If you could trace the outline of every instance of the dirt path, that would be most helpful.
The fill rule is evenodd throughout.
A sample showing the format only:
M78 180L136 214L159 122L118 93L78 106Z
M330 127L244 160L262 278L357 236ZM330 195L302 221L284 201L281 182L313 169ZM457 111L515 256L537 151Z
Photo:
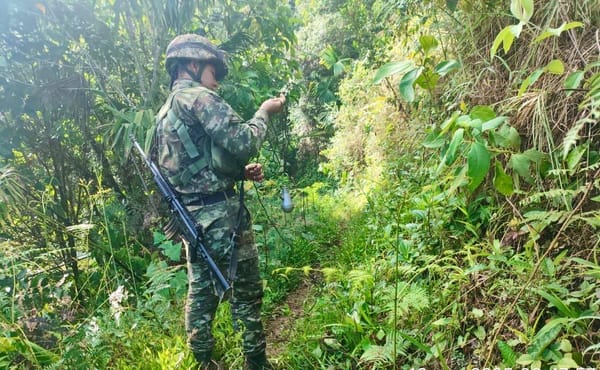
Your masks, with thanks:
M304 279L296 290L290 293L284 302L275 310L273 315L265 322L265 330L267 342L267 354L269 358L278 358L282 352L284 352L289 338L294 335L295 329L295 324L298 319L303 316L303 306L311 291L313 285L310 279Z

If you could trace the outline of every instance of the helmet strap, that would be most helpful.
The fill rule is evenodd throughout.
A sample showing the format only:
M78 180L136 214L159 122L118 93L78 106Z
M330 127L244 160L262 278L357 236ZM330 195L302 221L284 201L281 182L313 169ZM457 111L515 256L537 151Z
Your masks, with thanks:
M194 73L189 67L189 63L185 65L184 70L195 82L201 83L201 79L203 72L206 67L206 63L199 63L199 68L197 73Z

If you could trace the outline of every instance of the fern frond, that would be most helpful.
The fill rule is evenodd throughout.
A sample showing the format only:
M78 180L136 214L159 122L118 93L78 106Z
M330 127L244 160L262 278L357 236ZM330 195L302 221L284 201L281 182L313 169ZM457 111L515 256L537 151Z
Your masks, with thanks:
M600 169L600 162L597 162L581 169L580 172L592 172L596 171Z
M407 351L410 345L410 342L406 341L399 337L396 342L396 346L394 347L393 339L391 335L387 335L387 339L385 345L382 346L378 345L369 345L360 358L361 363L386 366L392 365L398 356L407 356Z
M586 212L574 217L574 219L577 219L586 222L586 223L594 228L600 228L600 212L596 211L591 211L593 212Z
M535 193L524 199L519 204L525 205L529 205L533 204L538 203L542 200L554 201L562 199L566 199L570 200L585 191L586 186L582 186L576 189L551 189L547 191Z
M374 278L373 274L367 271L361 270L353 270L348 273L347 278L352 285L354 289L360 289L362 290L369 289L373 286L374 282Z
M393 364L393 355L390 347L388 346L370 345L365 351L362 355L360 359L361 362L374 364L385 365Z
M591 117L597 120L600 118L600 73L596 73L587 80L586 84L589 89L584 99L580 105L580 110L584 110L589 109L591 112Z
M555 222L559 220L568 213L565 211L530 211L526 213L525 212L524 217L527 222L538 221L548 224Z
M234 34L226 41L219 46L219 48L229 53L237 53L246 49L247 49L253 45L255 41L251 34L247 32L243 31L239 31Z
M404 316L415 312L422 312L425 308L429 307L430 301L428 292L422 287L416 283L410 284L400 282L395 290L393 286L388 286L384 299L386 302L385 309L389 314L389 320L394 322L394 315Z
M582 130L586 123L587 119L581 119L572 127L568 131L563 140L563 160L566 159L571 149L575 146L577 142L580 138L579 132Z

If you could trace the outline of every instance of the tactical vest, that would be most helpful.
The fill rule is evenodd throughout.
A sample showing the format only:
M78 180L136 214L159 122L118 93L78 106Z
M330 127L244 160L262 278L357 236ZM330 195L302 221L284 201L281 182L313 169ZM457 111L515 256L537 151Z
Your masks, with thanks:
M167 101L156 116L157 161L169 181L174 187L185 186L194 176L207 167L216 173L237 180L243 179L244 164L240 164L227 150L214 143L204 130L200 123L188 125L174 112L173 102L177 94L198 88L198 87L180 89L172 92Z

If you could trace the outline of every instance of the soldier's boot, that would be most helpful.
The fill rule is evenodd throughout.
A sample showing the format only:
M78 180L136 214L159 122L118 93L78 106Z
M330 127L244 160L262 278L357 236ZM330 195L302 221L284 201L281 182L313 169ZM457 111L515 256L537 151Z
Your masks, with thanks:
M258 352L260 353L246 355L246 370L274 370L274 368L267 359L265 352Z

